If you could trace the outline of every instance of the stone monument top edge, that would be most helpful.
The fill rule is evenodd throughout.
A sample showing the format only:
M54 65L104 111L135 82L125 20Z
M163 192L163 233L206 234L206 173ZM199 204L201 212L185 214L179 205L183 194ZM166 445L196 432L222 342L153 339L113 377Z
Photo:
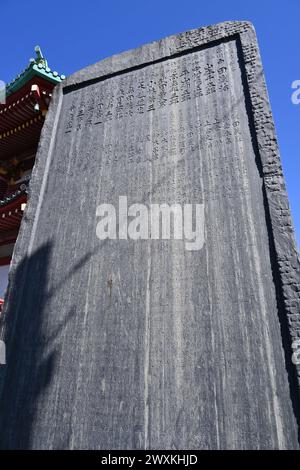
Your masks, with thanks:
M215 41L218 41L236 35L245 33L256 41L256 34L254 26L251 21L244 21L232 20L185 31L142 45L136 48L127 50L113 55L103 59L91 65L85 67L67 77L59 88L64 90L88 81L93 80L128 69L145 65L152 62L174 55L179 54L195 47L200 47Z

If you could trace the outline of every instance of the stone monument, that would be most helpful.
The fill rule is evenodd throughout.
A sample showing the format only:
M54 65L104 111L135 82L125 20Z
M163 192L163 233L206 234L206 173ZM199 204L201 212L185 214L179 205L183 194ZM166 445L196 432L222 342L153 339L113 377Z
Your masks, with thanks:
M40 141L37 159L30 185L30 196L14 253L1 327L1 339L6 345L6 365L0 365L0 447L6 449L298 449L299 393L297 354L300 319L300 285L299 264L275 134L255 33L248 22L228 22L183 33L101 61L74 74L56 88Z

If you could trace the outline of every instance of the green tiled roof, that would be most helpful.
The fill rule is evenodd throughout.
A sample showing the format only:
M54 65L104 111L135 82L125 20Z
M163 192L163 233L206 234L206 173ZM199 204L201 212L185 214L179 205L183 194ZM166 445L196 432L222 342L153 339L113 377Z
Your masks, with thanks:
M43 57L40 47L36 45L35 49L36 55L36 59L30 59L29 65L12 81L6 85L6 92L8 96L15 92L19 89L34 76L41 77L55 84L60 82L66 77L63 75L59 75L56 71L52 71L48 66L47 60Z

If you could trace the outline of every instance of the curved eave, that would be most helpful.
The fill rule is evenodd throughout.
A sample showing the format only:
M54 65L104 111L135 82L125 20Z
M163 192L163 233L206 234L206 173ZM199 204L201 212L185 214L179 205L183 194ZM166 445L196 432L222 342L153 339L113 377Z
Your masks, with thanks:
M35 111L34 107L37 102L37 100L33 92L29 91L28 93L21 98L14 101L10 104L6 106L0 106L0 136L5 133L8 133L18 127L25 123L29 120L39 116L41 114ZM41 100L45 100L45 106L47 106L50 101L52 94L47 90L41 90ZM0 139L5 137L3 135Z
M18 189L12 194L5 198L1 200L0 201L0 217L3 212L5 212L16 209L16 208L20 207L22 203L26 202L27 198L27 196L26 189Z
M0 135L0 149L1 161L6 159L14 156L30 148L34 148L38 145L40 134L44 121L44 118L40 113L38 116L30 117L21 125L15 127L11 129L11 130Z
M20 191L20 193L16 195L17 196L9 201L0 201L0 245L6 243L10 242L14 242L17 236L21 222L23 214L22 203L25 203L27 199L27 195L25 191Z
M55 85L60 82L65 78L64 75L59 75L56 71L52 71L49 67L46 67L41 64L30 64L20 75L16 77L16 79L9 83L6 87L6 95L9 96L17 91L22 87L30 80L34 77L39 77L45 79L51 83Z

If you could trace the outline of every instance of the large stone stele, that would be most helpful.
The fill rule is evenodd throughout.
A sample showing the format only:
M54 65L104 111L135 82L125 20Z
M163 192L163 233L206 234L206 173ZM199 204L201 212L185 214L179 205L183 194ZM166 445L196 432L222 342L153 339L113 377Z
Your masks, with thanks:
M300 284L299 265L277 145L255 34L252 26L245 22L229 22L173 36L107 59L72 75L56 88L42 134L30 188L30 197L13 257L0 338L6 342L7 364L0 369L0 448L9 449L298 449L298 424L299 412L297 370L292 360L292 344L299 332ZM190 249L187 217L183 221L183 239L152 237L148 226L140 239L135 203L144 214L154 204L205 207L198 235L204 238L197 249ZM100 240L95 232L101 218L99 204L110 204L118 213L120 197L127 198L129 216L117 220L115 239ZM125 226L136 222L129 237Z

